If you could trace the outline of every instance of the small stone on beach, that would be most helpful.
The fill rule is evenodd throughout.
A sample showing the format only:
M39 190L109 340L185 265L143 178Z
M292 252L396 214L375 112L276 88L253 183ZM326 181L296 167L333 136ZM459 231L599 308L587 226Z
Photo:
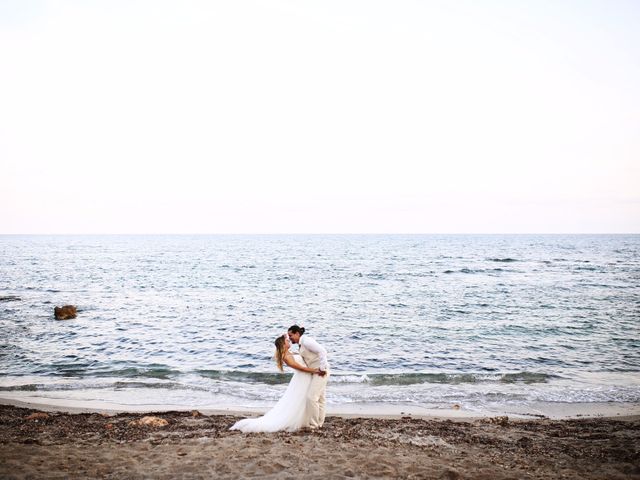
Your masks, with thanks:
M489 418L489 422L495 424L502 426L507 426L509 421L509 420L508 416L497 416L499 417L495 417Z
M138 427L142 426L155 427L163 427L168 425L168 421L164 419L158 417L152 416L146 416L137 420L133 420L128 423L128 426Z
M34 420L36 421L40 419L45 419L49 418L49 414L42 412L35 412L24 418L27 420Z

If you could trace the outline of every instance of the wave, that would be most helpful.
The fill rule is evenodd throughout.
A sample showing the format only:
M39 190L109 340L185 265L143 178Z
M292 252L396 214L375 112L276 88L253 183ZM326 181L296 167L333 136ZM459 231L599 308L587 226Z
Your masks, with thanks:
M162 390L169 391L211 392L250 398L262 398L265 394L276 399L279 394L277 388L282 388L290 381L292 374L212 370L200 370L171 380L154 379L110 377L69 378L63 382L59 380L38 382L32 377L24 383L14 382L10 385L0 385L0 392L59 392L92 390L117 392L122 391ZM362 395L391 400L397 395L424 395L423 386L434 385L426 388L429 392L438 384L447 389L453 389L494 384L498 391L501 384L546 384L550 378L559 378L552 375L530 372L495 374L466 373L452 374L414 373L392 374L332 374L328 382L336 387L355 387L359 393L354 390L348 395Z
M487 406L502 408L517 405L529 405L533 402L564 403L640 402L640 385L588 385L573 382L543 383L538 385L518 384L476 384L442 385L426 384L399 386L371 386L371 380L357 375L350 379L345 379L346 385L333 385L327 389L327 400L329 404L385 403L390 404L406 403L437 408L449 408L452 403L462 404L468 409L482 409ZM274 404L281 396L285 385L239 384L232 382L219 382L196 385L185 383L165 382L74 382L62 384L34 383L0 387L0 393L10 398L46 398L82 400L88 402L102 402L132 405L179 405L196 407L221 404L263 407ZM348 385L350 381L362 383Z
M493 374L475 373L432 373L358 374L332 374L329 380L330 383L365 383L375 386L399 386L428 383L449 384L478 383L545 383L554 378L561 378L556 375L532 372L518 372L516 373ZM225 381L232 381L244 383L262 383L272 385L288 383L292 374L283 374L264 372L225 371L215 370L198 370L197 374L211 379Z
M494 374L474 373L413 373L391 374L373 374L366 376L369 384L376 385L406 385L426 383L449 384L480 383L544 383L553 378L560 378L556 376L548 374L531 372L519 372L517 373Z
M0 387L0 392L5 391L35 391L39 389L42 385L40 384L21 384L23 385L1 386Z
M128 367L115 370L106 370L92 371L91 376L105 377L110 376L133 378L141 377L145 378L168 379L180 374L180 371L166 367Z
M466 267L456 271L448 269L443 272L445 274L457 273L472 274L481 273L504 272L514 272L517 270L500 268L480 269L470 269Z
M80 382L58 383L31 383L6 386L0 386L0 392L25 391L57 391L83 390L90 389L109 389L118 390L144 388L178 390L187 388L191 390L206 390L201 387L189 386L176 382L155 382L133 381L105 381L103 382Z
M196 370L194 373L210 379L224 381L231 381L245 383L260 383L272 385L288 383L292 377L291 373L252 372L226 370Z
M616 377L605 377L599 381L585 383L584 378L522 371L506 373L389 373L385 374L365 373L332 373L327 394L328 402L336 404L349 404L366 402L431 404L435 406L454 403L463 403L468 407L487 404L502 405L525 404L529 402L640 402L640 386L635 382ZM292 375L269 372L251 372L212 370L189 371L171 380L91 377L87 378L8 377L0 378L0 393L17 399L21 396L81 399L130 404L210 405L219 402L231 404L263 406L278 400ZM633 379L635 372L627 377Z
M17 296L12 295L8 295L6 296L0 296L0 302L4 302L19 301L21 300L21 298Z
M159 364L142 366L135 366L118 368L96 367L91 363L79 363L59 363L53 364L46 368L41 368L33 373L41 375L49 375L57 377L76 377L80 378L103 377L144 378L169 379L182 373L180 370L176 370L164 365Z
M82 374L77 370L63 376L69 378L78 378L84 381L96 380L101 383L110 378L114 379L115 383L108 382L117 387L154 387L153 383L144 379L162 381L157 385L166 387L170 383L179 383L186 376L224 382L233 382L243 384L258 384L275 385L288 384L293 373L264 372L233 370L202 369L189 372L183 372L166 367L146 368L129 367L109 370L86 371ZM420 384L451 384L502 383L545 383L552 379L561 377L550 374L523 371L512 373L427 373L420 372L412 373L332 373L329 379L330 383L351 384L368 384L372 386L400 386ZM0 390L27 388L32 388L25 385L14 387L0 387ZM60 371L50 377L60 379Z

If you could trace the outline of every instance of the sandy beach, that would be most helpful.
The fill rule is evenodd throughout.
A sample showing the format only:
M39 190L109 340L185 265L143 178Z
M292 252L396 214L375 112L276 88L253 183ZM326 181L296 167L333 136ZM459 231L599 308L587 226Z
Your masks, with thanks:
M227 430L240 417L236 415L207 415L197 411L145 413L71 413L39 410L3 405L0 409L0 478L367 478L426 478L449 479L465 478L494 479L544 478L607 479L640 478L640 416L561 420L515 420L502 417L471 419L417 418L409 416L389 418L330 416L321 431L265 434L245 434ZM146 415L161 419L157 426L139 424Z

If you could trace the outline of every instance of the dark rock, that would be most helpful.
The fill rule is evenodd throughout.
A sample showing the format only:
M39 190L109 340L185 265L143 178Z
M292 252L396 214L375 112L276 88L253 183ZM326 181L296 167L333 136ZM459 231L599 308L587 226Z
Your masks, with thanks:
M54 313L56 320L63 320L76 318L77 314L77 310L76 306L71 305L67 305L62 307L54 307Z
M509 420L508 416L497 416L499 417L495 417L489 418L489 422L495 424L502 426L507 426L509 422Z
M531 446L532 442L532 441L530 438L526 437L522 437L516 442L519 447L524 448L528 448Z

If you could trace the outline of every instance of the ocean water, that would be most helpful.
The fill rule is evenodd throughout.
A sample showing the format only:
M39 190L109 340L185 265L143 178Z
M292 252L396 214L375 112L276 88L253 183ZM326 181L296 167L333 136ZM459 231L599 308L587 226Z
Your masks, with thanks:
M31 397L118 403L124 405L168 404L188 407L225 406L266 408L278 399L290 377L278 372L273 361L273 340L292 324L299 323L328 350L332 374L326 395L330 407L375 403L443 408L456 404L471 412L513 406L522 408L542 402L573 403L640 402L640 235L294 235L286 236L222 235L218 236L0 236L0 397L25 392ZM54 305L75 304L80 312L75 320L57 321L52 317Z

